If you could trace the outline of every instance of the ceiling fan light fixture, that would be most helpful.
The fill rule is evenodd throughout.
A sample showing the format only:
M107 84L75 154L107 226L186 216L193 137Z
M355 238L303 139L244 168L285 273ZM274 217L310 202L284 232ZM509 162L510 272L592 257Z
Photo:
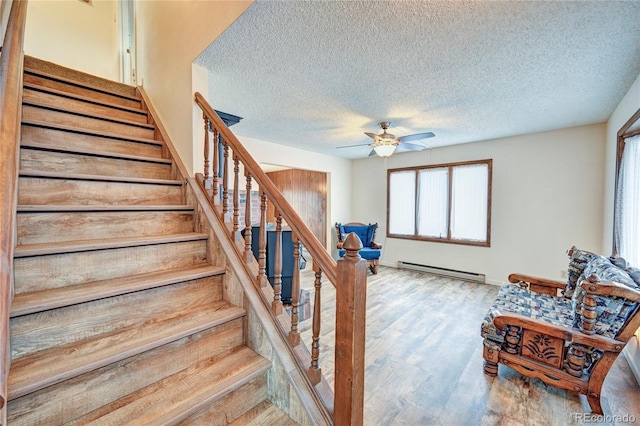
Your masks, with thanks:
M381 157L387 157L392 155L395 151L397 145L395 144L383 144L375 146L373 148L377 155Z

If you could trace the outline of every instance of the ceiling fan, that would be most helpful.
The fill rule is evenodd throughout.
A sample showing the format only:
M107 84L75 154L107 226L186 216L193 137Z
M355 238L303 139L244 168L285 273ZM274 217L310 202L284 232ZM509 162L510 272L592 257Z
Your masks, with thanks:
M368 132L365 132L366 135L374 139L374 142L369 144L361 144L337 147L344 148L368 145L373 148L369 156L377 155L381 157L387 157L391 155L395 152L416 151L422 150L428 147L418 142L419 140L433 137L436 135L431 132L420 133L396 137L396 136L387 132L391 122L380 122L379 124L383 131L380 135Z

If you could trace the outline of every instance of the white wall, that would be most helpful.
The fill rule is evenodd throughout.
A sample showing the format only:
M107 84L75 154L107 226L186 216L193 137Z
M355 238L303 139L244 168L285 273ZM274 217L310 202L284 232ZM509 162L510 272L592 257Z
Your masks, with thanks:
M252 1L138 1L136 5L136 15L138 84L143 85L167 130L188 171L193 175L194 170L193 129L194 131L193 102L192 63L196 57L224 31L250 5Z
M561 280L561 270L566 270L568 261L565 251L573 245L592 251L599 251L602 246L602 218L604 170L605 124L600 124L427 150L416 153L394 155L385 160L378 157L353 161L352 209L354 221L379 223L377 241L384 244L381 264L395 266L399 260L485 274L489 282L497 283L505 282L509 273L520 272ZM473 160L493 158L491 248L386 238L386 169L392 168Z
M115 81L119 80L118 13L116 0L94 0L90 3L74 0L31 0L28 2L24 52L28 55L74 69Z
M616 160L617 133L620 129L632 116L640 107L640 75L620 103L610 118L607 125L606 162L605 199L605 209L603 222L602 224L604 236L602 250L605 254L611 252L613 237L613 220ZM626 357L630 364L639 384L640 382L640 329L636 334L636 338L629 343L624 352Z
M328 173L327 196L327 247L335 256L336 238L334 228L334 222L348 222L353 220L351 216L351 200L352 196L351 187L351 161L346 159L312 152L276 144L252 138L237 136L240 141L259 164L267 164Z

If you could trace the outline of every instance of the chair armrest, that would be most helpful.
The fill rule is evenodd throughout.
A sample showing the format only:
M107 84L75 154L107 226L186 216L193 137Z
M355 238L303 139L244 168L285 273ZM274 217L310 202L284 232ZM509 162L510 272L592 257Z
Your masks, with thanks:
M372 241L370 247L370 248L375 249L382 249L382 245L376 242Z
M515 274L510 274L508 278L509 282L516 284L527 283L530 289L534 292L556 296L558 289L563 290L567 287L565 282L527 275L514 273Z
M589 294L620 297L624 298L632 302L640 302L640 291L619 283L606 281L598 281L595 275L591 275L588 279L581 282L580 286Z
M498 314L493 320L495 327L501 330L505 329L507 325L515 326L535 331L570 342L589 346L609 352L621 352L625 345L625 342L599 335L591 335L584 333L578 329L559 326L540 320L530 318L522 315L512 313Z

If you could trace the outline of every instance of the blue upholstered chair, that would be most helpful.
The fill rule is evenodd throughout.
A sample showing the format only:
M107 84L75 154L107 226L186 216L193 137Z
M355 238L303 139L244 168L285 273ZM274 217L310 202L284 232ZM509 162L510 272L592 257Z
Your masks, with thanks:
M353 232L359 237L363 245L360 255L363 259L367 260L370 269L373 274L377 274L382 245L375 242L375 235L377 228L377 223L368 225L361 223L352 222L344 224L336 223L335 226L337 234L337 245L339 257L343 257L346 253L346 250L342 248L343 243L347 235Z

